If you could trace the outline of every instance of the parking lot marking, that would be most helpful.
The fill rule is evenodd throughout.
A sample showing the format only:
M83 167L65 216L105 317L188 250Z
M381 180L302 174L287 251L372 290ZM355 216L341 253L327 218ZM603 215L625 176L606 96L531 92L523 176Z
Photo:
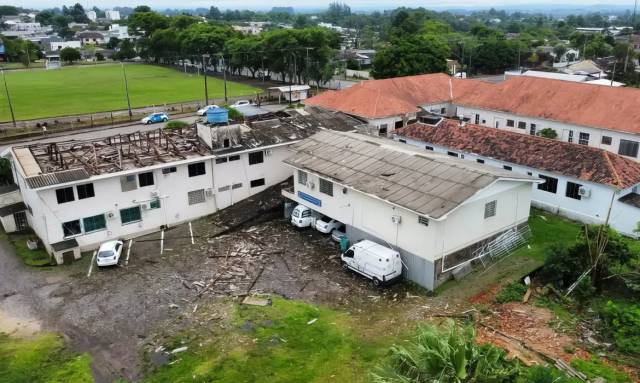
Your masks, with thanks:
M194 242L194 240L192 227L192 223L190 222L189 222L189 228L191 240L192 245L196 244Z
M130 255L132 243L132 239L130 239L127 246L127 253L125 261L125 266L128 266Z
M97 253L97 249L96 251L94 251L90 265L88 270L87 277L88 278L90 277L92 272L93 266L94 265Z
M163 253L164 247L164 230L161 231L160 249L160 255L164 254Z

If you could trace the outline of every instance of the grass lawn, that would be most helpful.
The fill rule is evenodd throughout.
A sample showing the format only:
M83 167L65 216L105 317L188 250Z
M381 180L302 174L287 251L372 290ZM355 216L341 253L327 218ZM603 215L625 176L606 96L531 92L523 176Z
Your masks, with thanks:
M76 66L53 70L5 71L16 118L21 120L127 109L127 103L122 69L120 65L100 65L98 66ZM204 99L204 82L202 77L183 73L173 69L143 64L128 64L126 68L132 107L139 107ZM258 89L238 83L227 82L229 97L255 95ZM208 82L209 98L219 102L224 95L223 81L210 77ZM0 95L0 121L10 121L10 114L4 90Z
M30 250L27 246L27 240L36 235L30 234L24 234L18 233L6 234L3 229L0 233L0 239L8 241L14 247L16 255L27 265L32 266L46 266L51 264L51 258L47 252L41 247L35 250Z
M0 382L7 383L21 383L25 382L34 383L76 383L93 382L90 365L91 359L87 354L75 354L66 349L61 338L52 334L42 334L35 338L25 339L11 337L0 332Z
M233 321L233 328L217 335L211 336L211 332L203 331L186 344L188 351L175 355L173 364L164 366L147 378L146 382L283 382L368 382L368 371L387 351L392 342L382 334L373 340L358 331L364 327L346 313L273 296L273 305L264 307L246 306L236 306ZM173 346L179 347L184 344L177 341ZM217 324L211 323L212 329Z

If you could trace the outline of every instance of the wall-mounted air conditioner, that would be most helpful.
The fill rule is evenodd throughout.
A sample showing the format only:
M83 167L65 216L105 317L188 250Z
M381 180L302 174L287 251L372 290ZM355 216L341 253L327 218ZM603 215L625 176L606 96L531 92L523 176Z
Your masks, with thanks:
M578 194L583 198L589 198L591 195L591 189L583 186L581 186L578 191Z

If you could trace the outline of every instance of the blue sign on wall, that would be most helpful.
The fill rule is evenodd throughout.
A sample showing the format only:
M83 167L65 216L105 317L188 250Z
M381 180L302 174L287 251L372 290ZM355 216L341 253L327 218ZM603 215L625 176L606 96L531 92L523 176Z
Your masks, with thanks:
M317 206L321 207L321 200L305 193L300 191L298 191L298 197Z

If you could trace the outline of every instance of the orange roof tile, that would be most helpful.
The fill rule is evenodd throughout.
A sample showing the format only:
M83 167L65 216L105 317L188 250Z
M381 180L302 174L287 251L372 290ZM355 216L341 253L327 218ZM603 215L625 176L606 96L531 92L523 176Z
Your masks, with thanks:
M460 126L459 121L446 119L436 126L418 123L396 130L397 135L436 145L528 167L561 174L583 180L612 186L621 189L627 188L640 183L640 163L601 149L534 136L471 124Z

